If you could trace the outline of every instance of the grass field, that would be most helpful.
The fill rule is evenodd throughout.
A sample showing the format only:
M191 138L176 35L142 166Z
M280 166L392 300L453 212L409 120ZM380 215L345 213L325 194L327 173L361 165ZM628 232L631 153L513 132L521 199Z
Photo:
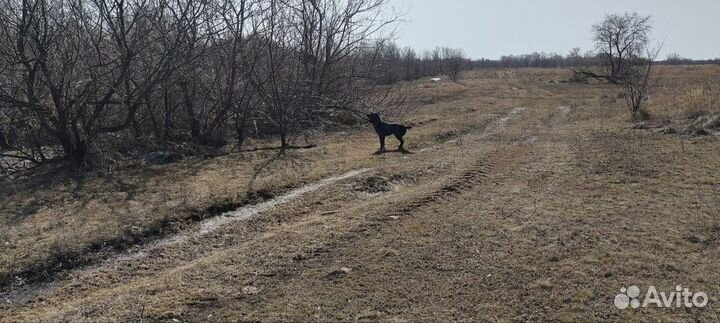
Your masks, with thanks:
M648 104L649 119L641 124L631 121L615 86L568 83L569 71L557 69L486 70L467 73L462 83L417 81L410 103L413 112L396 121L414 125L405 138L411 154L388 153L374 156L378 140L369 125L312 138L318 147L278 155L272 151L238 153L210 159L190 158L170 165L123 169L110 174L77 175L50 170L19 180L2 180L0 211L0 321L66 321L389 320L607 320L720 321L720 173L718 128L709 128L703 136L685 131L698 120L720 116L720 66L662 67L663 82ZM612 303L621 288L632 285L672 291L677 284L707 293L710 303L704 308L649 308L618 310ZM284 202L208 230L205 225L227 211L276 199ZM365 170L304 191L296 197L282 195L354 170Z

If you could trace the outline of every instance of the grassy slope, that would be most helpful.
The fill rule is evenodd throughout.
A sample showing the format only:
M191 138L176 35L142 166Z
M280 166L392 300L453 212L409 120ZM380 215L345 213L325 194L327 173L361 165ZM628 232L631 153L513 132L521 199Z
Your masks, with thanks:
M563 71L520 70L509 73L481 72L464 84L426 84L419 90L423 104L409 120L418 124L407 138L414 155L371 156L377 141L368 130L322 137L319 148L298 153L269 165L251 189L277 190L351 169L373 167L372 173L325 188L263 216L180 245L154 250L144 259L110 262L99 267L73 271L31 304L0 307L6 319L199 319L503 319L717 319L717 309L618 311L611 304L620 287L634 284L668 290L678 284L709 293L712 305L720 294L717 271L720 180L717 137L687 139L629 128L622 104L612 87L546 83L550 79L563 77ZM255 166L263 163L263 156L231 156L207 162L197 161L123 174L115 179L58 180L51 185L18 190L3 207L9 248L3 251L3 271L50 260L58 245L82 251L95 241L126 235L128 226L140 228L159 218L172 217L222 201L243 199ZM688 90L720 73L715 66L700 71L675 68L665 73ZM674 115L667 103L674 97L653 97L657 119ZM504 124L490 123L517 107L526 107ZM367 190L368 183L389 181L386 191ZM468 179L467 170L482 170ZM46 207L33 210L40 200Z

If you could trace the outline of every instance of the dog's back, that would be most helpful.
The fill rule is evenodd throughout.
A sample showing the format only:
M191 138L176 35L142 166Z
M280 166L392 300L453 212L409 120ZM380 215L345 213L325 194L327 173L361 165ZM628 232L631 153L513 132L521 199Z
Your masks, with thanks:
M389 124L381 122L378 126L375 127L376 132L385 136L393 135L397 136L401 136L405 134L410 127L406 127L402 125L396 124Z

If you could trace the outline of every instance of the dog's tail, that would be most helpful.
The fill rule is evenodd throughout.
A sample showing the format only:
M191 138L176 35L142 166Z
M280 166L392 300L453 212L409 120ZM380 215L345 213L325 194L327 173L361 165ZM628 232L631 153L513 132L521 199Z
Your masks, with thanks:
M410 126L402 126L406 129L411 129L414 127Z

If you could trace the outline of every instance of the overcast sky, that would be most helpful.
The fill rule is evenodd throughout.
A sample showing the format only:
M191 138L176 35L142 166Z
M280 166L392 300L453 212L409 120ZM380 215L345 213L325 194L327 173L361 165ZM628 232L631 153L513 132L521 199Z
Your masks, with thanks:
M420 51L438 46L463 48L470 57L477 58L482 57L496 59L503 55L530 53L536 51L567 53L574 47L581 47L583 52L593 48L590 27L608 13L634 11L644 15L651 15L655 26L652 36L656 41L664 42L661 58L674 51L684 57L696 59L720 57L720 0L534 0L390 0L391 6L405 13L396 35L398 46L410 46Z

